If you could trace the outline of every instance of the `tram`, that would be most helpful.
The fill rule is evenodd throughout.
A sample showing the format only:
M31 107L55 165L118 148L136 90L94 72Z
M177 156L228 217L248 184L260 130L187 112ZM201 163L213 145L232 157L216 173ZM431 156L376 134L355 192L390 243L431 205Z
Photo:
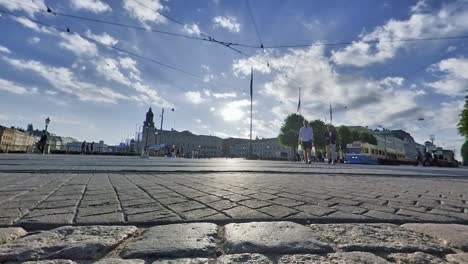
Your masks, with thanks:
M355 164L372 164L395 163L405 161L406 157L404 153L395 150L390 148L385 148L375 145L358 141L356 141L351 144L347 144L347 152L345 160L346 163Z

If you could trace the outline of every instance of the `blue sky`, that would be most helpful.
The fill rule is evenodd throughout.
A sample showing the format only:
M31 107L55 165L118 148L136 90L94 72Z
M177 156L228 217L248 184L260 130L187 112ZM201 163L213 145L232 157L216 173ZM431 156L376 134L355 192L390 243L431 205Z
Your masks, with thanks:
M349 1L250 0L250 6L263 43L267 47L282 45L319 44L310 47L257 49L233 46L248 56L241 55L220 44L70 18L45 12L45 5L58 13L116 22L156 30L203 38L203 33L221 41L261 46L247 8L247 1L209 0L112 0L0 0L0 9L17 15L2 14L0 21L2 36L0 42L0 124L25 127L29 122L40 129L46 116L51 118L50 131L88 141L104 140L113 145L134 133L142 123L149 105L154 109L157 124L162 106L176 111L166 111L164 129L189 130L199 134L247 137L249 125L249 70L254 67L254 137L276 137L283 119L297 108L298 86L302 92L302 113L309 119L328 120L328 103L334 106L333 124L359 125L407 130L421 143L434 133L437 142L447 148L458 149L463 140L456 132L456 125L468 87L467 39L401 42L394 40L464 36L468 36L468 1L375 1L371 0ZM89 38L182 69L196 77L96 44ZM31 19L62 29L70 28L72 34L36 24ZM190 26L185 28L159 14L165 14ZM353 42L345 45L320 45L335 42ZM382 41L371 44L367 41Z

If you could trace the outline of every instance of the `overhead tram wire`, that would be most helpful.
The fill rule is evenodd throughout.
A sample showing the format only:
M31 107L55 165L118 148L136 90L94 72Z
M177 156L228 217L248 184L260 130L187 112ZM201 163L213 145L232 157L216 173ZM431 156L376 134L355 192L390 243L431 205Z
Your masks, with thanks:
M330 42L326 42L306 44L277 45L265 46L262 47L262 42L260 46L255 45L223 41L219 41L202 32L199 33L206 38L204 38L165 31L142 27L121 23L98 19L57 12L50 10L40 8L23 3L12 0L4 0L6 1L43 12L65 17L87 21L134 29L144 31L170 35L184 38L217 43L219 44L233 46L256 49L271 49L294 48L303 48L317 46L335 46L350 45L356 43L376 44L381 43L403 42L424 41L450 40L457 39L468 39L468 36L457 36L437 37L402 39L385 40L363 41ZM137 0L134 1L154 11L168 19L180 25L193 29L193 27L156 10L144 4Z
M204 80L204 77L187 71L172 65L161 62L130 51L110 45L101 42L91 38L82 35L76 32L71 31L69 27L65 29L36 20L19 15L0 9L0 13L3 13L15 17L20 17L25 18L36 24L55 29L59 31L71 34L74 34L94 43L98 45L112 49L129 55L134 57L154 63L159 65L185 74L200 80ZM230 84L221 81L215 80L214 82L230 87Z
M256 34L261 46L260 46L264 51L264 47L262 39L260 34L255 20L250 6L250 0L246 0L248 11L250 15L251 19L255 29Z
M74 34L82 38L97 44L98 45L116 50L116 51L124 53L134 57L148 61L170 69L174 70L199 79L203 79L203 77L187 71L179 68L175 66L150 58L141 55L124 49L107 44L103 43L99 41L80 34L76 32L70 30L69 26L65 29L36 20L35 19L27 18L27 19L35 23L36 24L55 29L55 30L67 33ZM12 13L8 11L2 10L0 8L0 12L14 17L18 17L26 18L23 16Z
M171 32L159 30L137 26L105 20L86 17L63 13L57 12L50 9L51 8L44 9L36 7L26 4L15 1L9 0L5 0L10 2L39 11L44 13L48 13L59 16L87 21L92 22L122 27L134 29L144 31L158 33L163 34L190 39L205 41L210 41L209 39L192 36Z

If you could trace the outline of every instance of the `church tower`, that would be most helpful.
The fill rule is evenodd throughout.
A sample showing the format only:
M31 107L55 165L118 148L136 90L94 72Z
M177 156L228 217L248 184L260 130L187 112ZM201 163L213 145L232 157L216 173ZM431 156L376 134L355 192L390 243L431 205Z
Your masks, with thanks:
M156 127L155 129L153 118L154 120L154 115L152 111L151 106L146 114L146 119L143 124L142 143L141 141L142 145L141 147L144 151L145 146L147 148L156 144Z

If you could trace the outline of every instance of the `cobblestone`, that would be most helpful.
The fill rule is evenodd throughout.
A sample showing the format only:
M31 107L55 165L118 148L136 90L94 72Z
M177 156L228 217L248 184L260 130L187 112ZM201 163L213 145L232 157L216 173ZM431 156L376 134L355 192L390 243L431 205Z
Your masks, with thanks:
M153 227L145 231L139 239L127 245L120 254L124 258L166 257L201 257L214 256L216 252L217 226L215 224L203 223L194 223L190 224L179 224L159 226Z
M1 244L15 240L26 235L28 233L22 228L0 228L0 244Z
M286 254L297 253L323 253L332 251L331 247L324 243L317 241L317 236L307 227L291 222L253 222L242 224L229 224L225 226L225 246L224 248L227 253L273 253L278 254L282 253Z
M136 232L137 228L129 226L128 227L114 226L98 226L76 227L65 226L48 231L44 231L24 237L10 243L0 245L0 261L24 261L29 260L61 258L68 259L93 259L101 257L107 252L116 246L129 236Z
M326 239L324 241L335 244L338 249L346 251L361 251L402 253L419 251L429 253L446 253L451 251L449 248L426 236L391 224L322 224L324 225L314 224L310 226L315 233L315 237L321 237Z
M388 255L388 259L399 264L444 264L448 263L444 260L435 256L420 252L417 252L409 254L403 253L395 253Z
M403 227L417 232L423 233L427 235L438 239L444 242L444 244L466 251L468 251L468 227L464 225L454 224L405 224L401 226Z

